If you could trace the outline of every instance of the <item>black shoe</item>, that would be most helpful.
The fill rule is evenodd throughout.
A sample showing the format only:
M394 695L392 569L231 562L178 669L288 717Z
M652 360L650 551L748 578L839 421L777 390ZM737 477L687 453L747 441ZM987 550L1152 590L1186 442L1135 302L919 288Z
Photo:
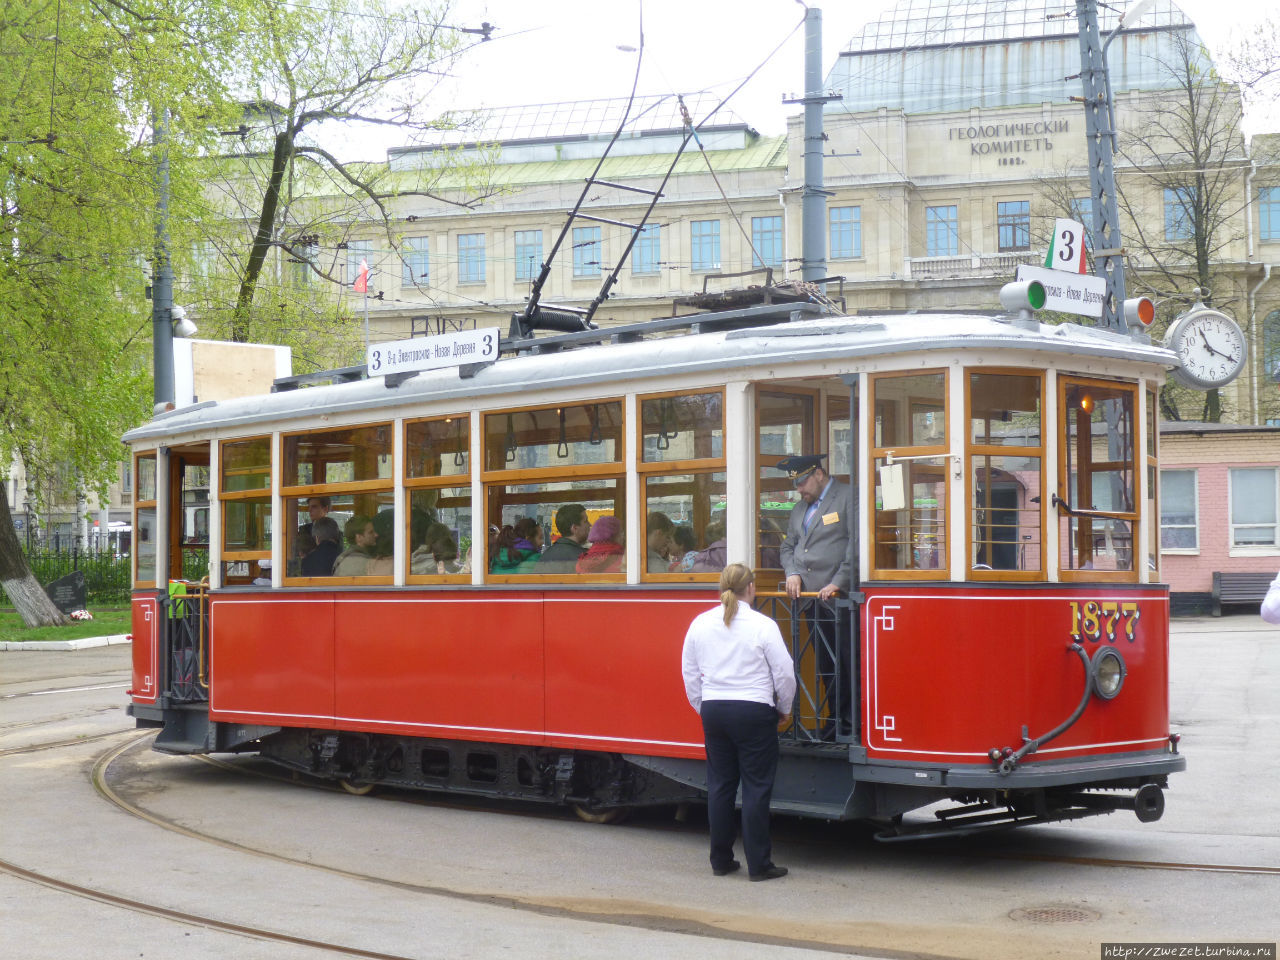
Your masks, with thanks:
M770 864L763 872L750 875L749 879L753 882L769 880L780 878L788 874L788 868Z
M725 876L741 869L741 862L735 859L723 866L713 867L713 874L716 876Z

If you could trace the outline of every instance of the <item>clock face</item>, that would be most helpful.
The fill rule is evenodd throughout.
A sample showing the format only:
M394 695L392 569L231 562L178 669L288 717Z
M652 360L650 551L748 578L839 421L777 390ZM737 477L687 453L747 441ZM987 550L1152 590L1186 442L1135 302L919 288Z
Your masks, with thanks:
M1245 365L1246 353L1244 337L1238 325L1227 315L1217 311L1204 309L1189 314L1174 324L1167 337L1165 345L1177 354L1182 366L1173 371L1173 376L1187 385L1201 389L1210 389L1225 386L1237 377Z

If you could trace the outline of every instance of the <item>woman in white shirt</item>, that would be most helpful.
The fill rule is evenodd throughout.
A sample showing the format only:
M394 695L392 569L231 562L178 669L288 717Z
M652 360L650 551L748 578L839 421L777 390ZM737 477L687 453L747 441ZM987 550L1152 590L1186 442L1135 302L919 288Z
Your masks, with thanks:
M756 593L752 571L740 562L726 565L720 578L721 604L697 616L690 626L683 645L683 677L689 702L702 718L707 760L708 817L711 837L710 860L715 876L725 876L742 866L733 856L735 795L741 782L743 846L751 881L762 881L784 876L788 869L772 864L769 831L769 807L778 757L778 727L789 724L796 689L793 662L775 622L750 607Z

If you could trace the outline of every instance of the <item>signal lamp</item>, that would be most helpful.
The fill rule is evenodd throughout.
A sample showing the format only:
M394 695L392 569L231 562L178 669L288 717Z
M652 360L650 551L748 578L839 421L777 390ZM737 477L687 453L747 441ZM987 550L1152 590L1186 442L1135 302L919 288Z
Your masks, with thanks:
M1128 325L1133 326L1150 327L1155 317L1155 310L1153 302L1149 298L1143 297L1125 299L1123 306L1125 319Z
M1032 280L1005 284L1000 291L1000 301L1003 307L1011 312L1034 311L1042 309L1046 301L1046 295L1043 285L1038 281Z

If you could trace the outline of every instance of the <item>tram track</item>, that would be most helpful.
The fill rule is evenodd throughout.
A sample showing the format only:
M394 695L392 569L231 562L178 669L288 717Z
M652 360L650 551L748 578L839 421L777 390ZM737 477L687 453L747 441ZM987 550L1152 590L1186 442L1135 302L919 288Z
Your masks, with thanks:
M629 902L630 910L607 909L613 904L596 900L567 904L563 898L543 899L488 892L461 891L444 886L403 881L282 855L198 831L150 812L126 799L110 786L107 775L110 765L144 739L140 737L105 752L94 765L91 776L94 789L109 803L137 818L174 833L244 855L324 873L347 880L387 887L405 892L506 909L553 918L642 929L657 932L766 946L786 947L843 955L864 955L896 960L959 960L953 955L852 944L721 926L693 917L660 912L655 904ZM297 781L312 787L340 792L339 788ZM354 956L381 957L385 955L351 951ZM214 764L237 770L236 766L213 760ZM267 777L285 782L296 782L284 777Z

